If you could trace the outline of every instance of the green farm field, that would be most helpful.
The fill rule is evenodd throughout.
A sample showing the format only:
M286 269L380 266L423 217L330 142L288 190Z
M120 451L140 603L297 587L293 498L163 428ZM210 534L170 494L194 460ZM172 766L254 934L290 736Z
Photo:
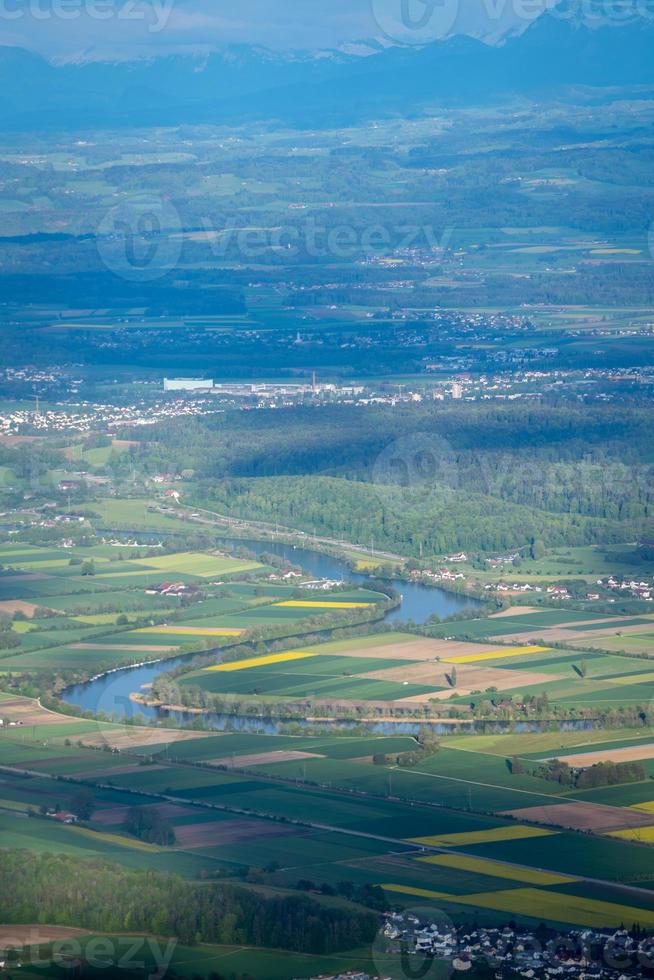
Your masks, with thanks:
M10 844L43 852L52 849L77 856L106 857L130 868L155 867L191 877L218 867L224 874L274 861L278 869L270 877L271 886L292 887L300 878L323 882L347 880L439 892L454 909L462 901L480 909L505 902L504 893L522 886L511 880L512 864L582 878L596 868L608 882L638 882L640 887L654 889L654 861L651 850L636 844L549 830L520 840L515 820L464 811L466 805L480 808L540 805L546 798L533 777L512 778L502 757L444 748L410 770L393 765L394 755L410 750L415 741L404 737L353 737L242 735L197 736L174 742L175 733L157 732L158 746L143 728L128 732L130 755L105 753L79 747L74 732L83 740L95 736L91 721L59 721L54 714L51 723L0 739L1 764L43 773L28 780L4 775L0 803L0 827ZM175 795L176 804L164 804L178 841L171 847L145 848L121 829L125 811L131 805L152 805L141 793ZM64 827L48 819L26 817L15 810L57 800L66 807L74 794L76 779L93 788L97 806L89 827ZM470 838L462 850L480 859L479 869L454 871L425 863L413 839L443 841ZM307 777L333 786L332 790L280 782L274 777L298 763L265 764L266 755L285 752L306 753ZM544 889L561 895L562 913L546 912L545 921L586 924L588 911L574 906L575 882ZM225 760L226 767L260 756L260 771L249 774L193 768L193 763ZM654 907L654 902L641 895L629 904L635 921ZM396 795L417 801L412 804L382 797L390 775ZM607 886L601 900L624 905L624 898ZM371 755L386 755L388 764L373 766ZM515 916L530 918L527 906L515 908ZM300 813L303 826L286 826L278 820L295 821ZM50 728L54 742L49 749L42 743ZM509 862L498 870L483 861ZM493 844L498 829L509 838ZM60 785L52 779L64 775L71 781ZM610 910L593 908L596 915L611 915ZM106 738L110 740L113 726L106 726ZM466 737L450 740L465 745ZM483 765L484 785L478 778Z
M341 591L317 603L302 590L285 586L271 587L264 577L270 571L256 561L244 561L214 552L151 553L143 558L133 556L126 560L108 545L69 549L42 548L21 544L4 544L0 553L0 561L5 567L0 574L0 611L19 608L31 618L13 622L12 629L18 644L1 651L0 672L85 671L95 673L180 651L219 647L251 629L289 628L290 632L301 633L304 620L318 621L326 615L338 617L351 604L366 610L384 597L368 590ZM158 588L172 580L185 585L192 600L184 604L178 595L157 594Z

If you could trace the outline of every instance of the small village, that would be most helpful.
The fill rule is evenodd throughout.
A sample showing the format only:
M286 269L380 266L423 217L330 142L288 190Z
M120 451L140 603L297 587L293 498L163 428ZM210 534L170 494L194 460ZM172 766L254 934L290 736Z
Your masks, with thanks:
M456 928L444 914L434 915L435 921L429 921L408 911L385 914L385 923L375 944L373 957L379 972L377 977L358 971L313 977L309 980L391 980L398 975L397 966L401 965L402 977L434 977L442 975L438 968L508 980L521 977L531 980L548 980L553 977L571 980L627 980L649 974L654 966L654 940L623 928L613 931L589 929L560 933L542 926L535 930L523 929L513 923L500 927ZM402 961L394 964L393 956Z

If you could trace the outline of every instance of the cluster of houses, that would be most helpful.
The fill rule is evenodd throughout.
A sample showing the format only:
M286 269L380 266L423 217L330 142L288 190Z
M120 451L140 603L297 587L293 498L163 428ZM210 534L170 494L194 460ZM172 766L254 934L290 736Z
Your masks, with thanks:
M553 598L564 599L570 599L571 595L568 589L563 586L558 585L547 587L547 594Z
M51 529L56 527L61 524L84 524L87 519L83 516L74 514L65 514L57 515L52 518L45 518L38 521L33 521L31 526L36 526L40 528ZM61 547L72 547L74 544L65 544L61 543ZM72 541L72 539L62 539L62 542L65 540ZM47 505L48 509L51 509L50 505ZM53 504L52 507L57 506Z
M342 586L344 584L342 580L338 581L329 579L319 579L301 583L302 588L314 591L328 591L334 588Z
M466 581L466 576L461 572L455 572L449 569L443 568L439 568L434 571L430 570L426 570L422 572L411 572L408 577L412 580L418 580L422 579L437 582L447 581L451 582L456 581Z
M572 599L571 594L566 586L554 585L546 588L528 583L512 583L500 582L498 583L489 583L484 586L485 591L492 591L500 593L541 593L545 592L550 598L557 599Z
M266 579L272 582L296 580L303 578L303 573L295 569L287 568L289 569L283 569L278 572L269 574Z
M151 403L141 402L136 404L118 405L84 402L76 404L62 403L54 408L12 410L0 415L0 435L14 435L24 433L89 433L102 428L113 430L125 426L145 426L175 418L201 415L215 411L215 404L202 399L191 401L181 398L172 400L158 401Z
M477 964L482 964L494 971L495 979L524 977L530 980L547 980L558 977L573 980L631 980L648 972L654 967L654 941L650 938L637 938L625 930L603 931L588 929L563 934L522 929L512 924L503 928L469 927L456 928L450 921L428 922L409 912L386 914L381 937L381 954L377 960L378 966L384 963L379 980L386 977L392 955L407 957L404 967L406 976L436 975L428 965L438 961L458 972L468 972ZM367 973L351 972L312 980L373 980Z
M200 591L199 586L193 583L175 582L163 582L146 588L146 594L152 595L171 596L190 596L195 594Z
M519 552L513 552L508 554L486 559L487 563L492 570L506 565L511 565L520 558Z
M348 971L338 974L328 974L320 975L310 978L310 980L379 980L379 978L371 978L369 974L361 971ZM385 980L391 980L391 978L385 978Z
M152 483L159 485L172 483L181 478L175 474L169 473L160 473L154 475L150 478Z
M596 584L610 590L627 592L636 598L646 601L652 601L654 597L654 586L644 581L620 579L620 580L611 575L608 579L599 579Z

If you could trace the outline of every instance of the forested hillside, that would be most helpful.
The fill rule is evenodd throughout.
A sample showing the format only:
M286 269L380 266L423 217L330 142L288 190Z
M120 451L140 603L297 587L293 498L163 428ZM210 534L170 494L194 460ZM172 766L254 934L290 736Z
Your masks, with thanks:
M265 897L245 888L214 884L197 885L172 876L153 871L130 872L116 865L98 861L81 861L70 856L1 850L0 855L0 916L3 922L15 924L39 922L80 927L105 932L128 932L173 936L186 943L250 944L316 953L330 952L352 948L371 942L377 927L375 915L351 908L327 907L303 896Z
M334 408L330 410L296 409L275 413L236 413L209 417L182 427L174 424L145 431L134 457L151 473L173 457L179 471L194 472L184 495L217 512L276 523L368 544L373 537L378 547L409 554L435 554L452 549L492 550L513 547L529 548L540 539L552 546L618 542L646 535L654 508L651 474L654 445L647 409L634 404L566 403L556 404L424 404L413 407Z

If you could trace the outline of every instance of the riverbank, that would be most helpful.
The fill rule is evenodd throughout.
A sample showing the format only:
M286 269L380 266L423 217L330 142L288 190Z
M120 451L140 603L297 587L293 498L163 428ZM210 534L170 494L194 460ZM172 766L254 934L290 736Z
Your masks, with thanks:
M185 725L199 716L188 709L177 706L166 707L132 699L131 694L143 692L145 685L151 685L160 674L172 671L199 655L195 652L119 669L97 676L92 680L67 687L60 696L63 702L95 716L101 713L122 720L133 718L137 714L152 723L176 721ZM469 610L472 614L481 607L478 601L452 594L440 588L392 579L387 581L400 596L397 606L385 613L384 621L390 629L406 622L423 624L434 614L443 619ZM290 563L299 565L315 579L349 580L357 585L369 587L376 581L372 575L361 572L353 573L345 561L312 549L276 542L247 539L225 539L261 551L271 551ZM226 718L199 709L199 713L214 719L213 724L220 726L227 723ZM244 724L256 723L258 719L243 719Z

